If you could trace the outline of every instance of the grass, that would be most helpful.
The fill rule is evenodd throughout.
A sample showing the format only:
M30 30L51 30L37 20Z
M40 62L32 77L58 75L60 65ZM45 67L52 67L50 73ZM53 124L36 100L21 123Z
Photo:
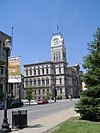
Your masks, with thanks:
M89 121L81 120L78 118L75 118L71 119L61 124L54 129L53 130L51 133L100 133L100 122L93 122Z

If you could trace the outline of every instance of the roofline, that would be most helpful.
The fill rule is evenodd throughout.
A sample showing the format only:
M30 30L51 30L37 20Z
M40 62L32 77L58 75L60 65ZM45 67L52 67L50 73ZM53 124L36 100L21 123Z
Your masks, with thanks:
M11 38L11 36L1 31L0 32L0 33L4 35L5 36L9 36L7 37Z
M45 64L52 64L65 63L66 65L69 64L63 61L56 62L52 61L45 61L43 62L38 62L30 64L27 64L23 65L24 67L36 65Z

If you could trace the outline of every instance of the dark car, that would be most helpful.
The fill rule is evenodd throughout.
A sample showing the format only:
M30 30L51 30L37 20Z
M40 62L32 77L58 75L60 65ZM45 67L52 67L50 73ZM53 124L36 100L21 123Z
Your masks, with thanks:
M0 101L0 110L3 109L4 109L4 103Z
M43 100L39 100L38 99L37 104L48 104L48 100L42 99Z
M22 107L24 105L22 101L20 100L15 99L15 101L14 99L11 103L11 108Z

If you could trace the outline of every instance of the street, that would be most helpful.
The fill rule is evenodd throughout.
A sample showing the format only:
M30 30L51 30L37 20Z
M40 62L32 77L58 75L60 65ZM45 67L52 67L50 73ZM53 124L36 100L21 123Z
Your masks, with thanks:
M71 102L68 98L67 100L60 100L55 103L52 103L40 105L25 105L21 108L17 108L11 109L8 110L8 121L10 125L11 129L12 127L12 111L23 110L27 110L27 117L28 119L27 120L29 124L32 120L37 119L44 116L48 116L54 113L56 113L62 111L66 109L68 109L74 106L74 105L77 100L78 99L73 99ZM0 127L3 121L3 115L4 111L2 110L0 110Z

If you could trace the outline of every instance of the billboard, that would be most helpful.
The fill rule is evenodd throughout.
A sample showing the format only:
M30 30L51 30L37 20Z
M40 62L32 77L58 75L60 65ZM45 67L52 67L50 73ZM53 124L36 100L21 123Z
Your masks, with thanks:
M20 57L19 56L17 57L9 57L8 62L8 82L11 83L17 83L21 82L21 78L20 65Z

